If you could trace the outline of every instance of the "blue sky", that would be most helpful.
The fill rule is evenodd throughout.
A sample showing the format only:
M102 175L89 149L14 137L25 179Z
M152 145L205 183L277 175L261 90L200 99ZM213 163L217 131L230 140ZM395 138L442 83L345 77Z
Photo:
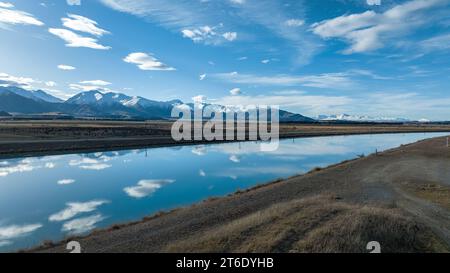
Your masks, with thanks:
M0 81L16 83L27 88L41 88L64 99L84 90L98 89L158 100L180 99L189 103L195 98L223 104L277 104L286 109L314 117L320 114L347 114L438 120L450 120L450 0L331 0L311 1L289 0L127 0L1 0L0 8Z

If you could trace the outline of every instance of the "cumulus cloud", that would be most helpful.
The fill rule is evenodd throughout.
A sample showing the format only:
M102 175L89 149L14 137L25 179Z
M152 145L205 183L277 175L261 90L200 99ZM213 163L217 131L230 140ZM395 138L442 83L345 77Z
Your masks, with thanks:
M227 40L231 42L232 41L236 40L237 38L237 33L235 32L227 32L222 35L222 36Z
M58 181L57 184L60 185L67 185L72 184L76 182L74 179L62 179Z
M378 13L374 11L367 11L363 13L346 15L323 21L312 25L312 29L314 33L325 39L334 38L339 38L348 42L351 46L343 52L346 54L358 53L372 51L384 47L386 41L390 38L398 39L398 35L402 35L405 33L426 23L423 12L429 9L434 8L446 3L446 0L431 0L427 1L421 0L414 0L396 6L382 13Z
M98 23L95 21L86 17L78 15L72 14L67 14L68 18L63 18L61 19L64 26L68 28L76 31L83 32L99 37L104 35L105 34L111 33L107 31L98 27Z
M49 32L65 41L67 47L81 47L94 49L101 50L108 50L112 48L110 47L99 44L97 39L89 37L85 37L77 34L72 31L66 29L50 28L49 27Z
M5 177L12 174L16 173L31 172L37 169L40 169L46 166L44 166L37 164L30 160L22 160L17 163L13 164L7 164L3 166L0 167L0 177Z
M54 222L58 222L65 221L71 219L80 214L85 213L91 212L97 210L97 208L105 204L109 203L109 201L105 200L92 200L94 201L84 202L74 202L68 203L66 204L66 208L57 213L54 214L49 216L49 221Z
M42 26L45 24L44 23L37 19L31 14L26 12L15 9L13 4L6 2L0 2L0 23L10 24L15 25L29 25Z
M382 0L366 0L367 4L371 6L377 5L377 6L381 5Z
M205 146L197 146L192 149L192 153L199 156L203 156L206 155L207 151Z
M291 27L299 27L304 25L305 23L305 21L300 19L290 19L286 21L285 20L285 25Z
M202 27L188 28L181 30L183 37L188 38L195 42L203 42L207 44L220 44L224 40L231 42L237 39L237 32L226 32L222 33L218 30L224 26L222 25L212 27L207 25Z
M70 89L80 91L92 91L92 90L108 92L110 89L106 87L112 84L112 83L106 81L100 80L89 80L85 81L82 81L78 83L71 84L69 85Z
M67 71L76 70L76 67L68 65L64 65L62 64L57 66L58 68L58 69Z
M202 81L206 79L207 75L206 74L202 74L199 76L199 80Z
M107 218L99 214L72 220L65 223L63 225L62 231L67 232L73 234L80 234L85 233L94 229L95 229L97 224Z
M112 165L105 163L111 160L111 158L109 157L102 157L98 159L87 158L83 158L79 160L73 160L69 161L69 165L72 166L77 166L81 169L88 170L93 170L97 171L106 169L112 167Z
M125 62L137 65L139 69L143 70L152 71L172 71L176 70L176 69L165 64L161 62L152 55L150 54L139 52L135 52L137 53L132 53L123 59Z
M124 188L124 190L130 197L137 198L143 198L153 194L156 191L166 185L175 182L175 180L166 179L162 180L140 180L136 186L128 187Z
M231 161L235 163L240 163L240 158L236 155L231 155L229 159Z
M112 83L102 80L90 80L86 81L81 81L80 84L89 85L90 85L107 86L112 84Z
M196 103L203 103L207 101L207 97L203 95L197 95L199 96L192 97L193 102Z
M230 94L233 96L236 96L241 94L241 89L239 88L234 88L230 90Z
M43 226L42 224L31 224L27 225L18 225L4 226L0 227L0 244L2 244L6 245L11 243L9 240L29 235Z
M49 87L54 87L58 84L56 82L52 81L49 81L45 82L45 85Z
M0 73L0 85L12 85L17 86L24 87L28 88L32 84L36 82L34 79L27 77L13 76L6 73Z
M189 29L184 29L181 31L184 37L188 38L194 41L195 42L199 42L210 39L218 34L215 32L213 27L208 26L204 26L202 27L195 28Z
M7 2L0 2L0 8L12 8L15 6L11 3Z
M79 167L82 169L89 170L93 170L98 171L113 167L111 166L113 165L101 163L99 164L83 165Z
M67 4L72 6L76 5L80 6L78 5L81 5L81 0L66 0Z

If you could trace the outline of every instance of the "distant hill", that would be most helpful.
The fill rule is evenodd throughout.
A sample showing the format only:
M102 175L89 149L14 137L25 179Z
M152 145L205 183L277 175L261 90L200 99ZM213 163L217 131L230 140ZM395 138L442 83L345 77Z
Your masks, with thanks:
M62 113L60 115L68 115L81 118L100 118L123 119L172 119L171 115L172 109L176 106L184 103L180 100L162 101L154 101L142 97L130 96L120 93L93 91L82 92L65 101L63 101L48 94L42 90L32 91L25 90L18 87L0 87L0 109L11 113L32 114ZM280 110L280 122L316 122L312 118L282 110ZM234 107L227 107L220 105L212 105L217 110L225 113L231 110L236 111L242 111ZM194 104L188 104L193 111Z
M8 117L13 116L7 112L3 111L0 111L0 117Z

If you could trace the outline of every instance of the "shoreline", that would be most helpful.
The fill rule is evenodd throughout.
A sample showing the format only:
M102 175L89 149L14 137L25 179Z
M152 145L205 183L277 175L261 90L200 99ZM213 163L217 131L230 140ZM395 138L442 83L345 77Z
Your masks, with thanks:
M138 221L114 225L108 228L97 230L86 236L69 238L56 243L48 243L24 252L65 252L64 243L71 240L80 241L86 252L241 252L278 252L261 241L264 235L255 231L261 225L260 221L269 226L263 229L264 233L270 233L271 229L280 229L280 225L272 223L278 220L280 211L288 211L292 213L281 219L291 219L290 226L285 224L280 232L299 224L305 217L309 220L301 225L308 225L311 217L326 214L314 223L324 229L336 211L342 214L342 219L336 216L336 222L345 220L349 213L357 213L356 219L362 220L360 224L366 224L374 219L405 228L396 234L385 234L394 238L390 244L400 244L389 246L392 251L398 248L399 252L450 252L450 219L446 218L450 213L450 206L438 198L443 193L450 195L450 185L445 184L450 175L450 171L441 181L426 179L419 183L403 177L416 166L411 166L408 157L418 160L418 165L426 169L430 167L427 163L438 156L438 164L448 164L450 149L445 147L446 137L439 137L420 141L361 158L351 159L303 174L262 184L222 197L213 197L193 205L155 214ZM340 242L330 250L323 246L316 248L309 242L311 235L297 246L301 251L326 252L330 251L347 252L364 252L357 248L359 241L349 247L346 242ZM436 184L444 190L438 194L422 197L421 192L425 181ZM402 180L408 181L405 187L405 182L399 183L390 171L386 173L379 171L373 176L374 166L382 170L392 164L397 165L389 167L398 172L398 166L404 172ZM355 231L359 233L378 233L379 225ZM417 237L417 245L408 245L411 239L407 236ZM339 236L346 236L356 230L345 231ZM233 247L221 240L234 240ZM293 213L303 208L301 217ZM398 163L400 159L405 160L405 156L408 164ZM368 178L376 180L366 186ZM410 229L417 229L417 233L409 234ZM242 235L242 228L246 230L246 236ZM330 241L339 240L332 235ZM372 176L364 176L363 173L372 173ZM313 226L313 230L317 233L319 229ZM400 237L406 242L398 242ZM239 244L248 240L244 246ZM345 182L337 179L345 178ZM388 233L393 231L387 228Z
M121 123L115 124L107 123L107 127L98 128L106 123L80 123L83 127L73 127L75 123L60 123L66 127L61 128L54 125L50 126L46 125L42 126L37 129L35 127L14 129L2 127L0 123L0 159L56 155L78 153L85 153L138 149L215 144L237 142L247 142L245 141L188 141L176 142L170 137L169 128L171 124L166 122L144 123ZM337 136L352 135L385 134L422 133L450 133L450 126L431 126L367 125L331 125L281 124L279 139ZM119 131L121 137L113 136L118 126L125 126L125 132ZM99 134L96 138L75 136L86 134ZM38 131L50 130L44 135ZM106 133L102 131L111 131ZM63 134L58 131L63 131Z

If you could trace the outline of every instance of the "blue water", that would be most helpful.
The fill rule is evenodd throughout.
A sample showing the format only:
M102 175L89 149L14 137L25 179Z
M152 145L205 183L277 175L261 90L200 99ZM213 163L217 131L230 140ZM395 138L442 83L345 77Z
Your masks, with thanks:
M221 196L265 182L306 172L316 167L323 167L365 154L396 147L419 140L436 136L447 135L441 133L395 134L323 137L282 140L279 149L273 152L261 152L259 142L234 143L168 148L163 148L97 153L0 160L0 251L11 251L26 247L34 246L45 240L58 240L70 235L84 234L95 228L107 227L113 224L136 220L159 211L191 204L213 196Z

